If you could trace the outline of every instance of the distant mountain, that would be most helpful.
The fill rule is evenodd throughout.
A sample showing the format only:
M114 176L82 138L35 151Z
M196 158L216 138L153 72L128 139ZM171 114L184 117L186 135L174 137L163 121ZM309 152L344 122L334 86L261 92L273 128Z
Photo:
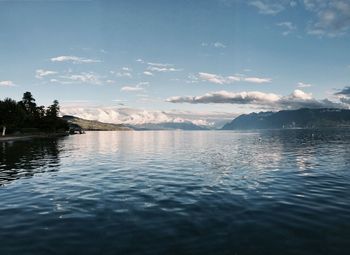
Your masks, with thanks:
M168 122L164 123L149 123L137 125L132 125L131 127L136 130L208 130L208 128L196 125L190 122Z
M132 130L132 128L125 126L127 125L119 124L105 123L97 121L84 119L73 116L67 115L65 115L61 118L65 120L70 124L76 125L80 126L83 129L89 131L121 131Z
M350 127L350 110L340 109L331 109L327 108L319 109L313 109L303 108L298 110L285 110L277 112L263 112L240 115L231 122L224 125L223 130L234 130L257 129L272 129L295 128L310 128L333 127Z

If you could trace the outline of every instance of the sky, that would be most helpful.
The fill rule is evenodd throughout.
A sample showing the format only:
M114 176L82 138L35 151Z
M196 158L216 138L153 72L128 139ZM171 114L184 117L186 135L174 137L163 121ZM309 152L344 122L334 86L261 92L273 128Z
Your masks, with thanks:
M26 90L32 92L38 104L48 105L55 99L60 101L61 113L108 122L133 124L189 121L201 125L220 126L242 113L307 107L318 108L327 107L350 108L350 0L133 0L78 0L74 1L56 0L0 0L0 99L10 97L19 101Z

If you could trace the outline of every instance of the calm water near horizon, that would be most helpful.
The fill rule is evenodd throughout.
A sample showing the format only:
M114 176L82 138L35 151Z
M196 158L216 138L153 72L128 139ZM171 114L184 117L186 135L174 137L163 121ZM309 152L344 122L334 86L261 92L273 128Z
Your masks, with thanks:
M350 254L350 130L270 130L254 132L194 131L96 132L56 139L40 139L7 143L0 143L0 254L238 254Z

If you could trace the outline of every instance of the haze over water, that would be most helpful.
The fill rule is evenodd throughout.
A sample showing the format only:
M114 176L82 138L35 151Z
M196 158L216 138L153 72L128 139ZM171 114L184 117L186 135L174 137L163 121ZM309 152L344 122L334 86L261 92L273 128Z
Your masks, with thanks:
M193 132L171 131L121 132L93 132L55 140L45 139L0 144L0 254L210 254L348 254L350 250L350 171L350 130L272 130L255 132Z

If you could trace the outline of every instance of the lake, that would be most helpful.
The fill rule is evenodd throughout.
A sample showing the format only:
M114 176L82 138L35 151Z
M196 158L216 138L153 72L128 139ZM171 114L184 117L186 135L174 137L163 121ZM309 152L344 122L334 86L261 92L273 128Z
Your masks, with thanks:
M350 254L350 130L270 130L253 132L213 131L177 131L95 132L56 139L45 139L0 143L0 254L211 254Z

